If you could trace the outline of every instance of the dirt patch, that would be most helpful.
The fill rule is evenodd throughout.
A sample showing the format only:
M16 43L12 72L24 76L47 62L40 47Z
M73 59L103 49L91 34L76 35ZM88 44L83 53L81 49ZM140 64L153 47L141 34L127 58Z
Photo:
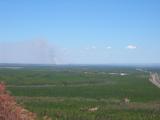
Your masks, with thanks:
M149 81L159 88L160 88L160 81L158 73L150 73L150 76Z
M13 97L6 92L6 88L4 84L2 83L0 83L0 120L36 120L36 114L33 113L23 108L19 105L16 102L14 98L15 97Z

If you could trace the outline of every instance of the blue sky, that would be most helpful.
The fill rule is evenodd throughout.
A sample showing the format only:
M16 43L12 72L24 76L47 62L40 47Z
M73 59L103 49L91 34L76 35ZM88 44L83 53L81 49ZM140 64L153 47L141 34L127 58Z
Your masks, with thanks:
M160 63L160 58L159 54L160 48L160 0L28 0L24 1L20 0L1 0L0 3L0 45L0 63L38 63L81 64L130 64L141 63L145 64L150 63Z

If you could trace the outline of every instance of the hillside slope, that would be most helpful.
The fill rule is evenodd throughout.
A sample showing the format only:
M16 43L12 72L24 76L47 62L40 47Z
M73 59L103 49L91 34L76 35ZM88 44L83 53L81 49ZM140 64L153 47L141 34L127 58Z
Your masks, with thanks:
M19 105L18 106L15 100L14 97L10 96L8 92L6 92L6 88L4 84L2 83L0 83L0 120L36 120L36 115L34 113L30 112L23 108Z

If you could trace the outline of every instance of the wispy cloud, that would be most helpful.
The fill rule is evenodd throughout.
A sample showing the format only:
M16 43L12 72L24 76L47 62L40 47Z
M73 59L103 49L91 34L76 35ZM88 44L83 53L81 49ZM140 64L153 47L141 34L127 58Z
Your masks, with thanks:
M105 47L108 49L109 49L113 48L110 46Z
M96 49L97 47L93 45L94 46L91 46L92 49Z
M84 49L86 50L91 50L96 49L98 48L94 45L90 46L89 46Z
M125 48L130 49L136 49L138 47L134 45L129 44L131 45L129 45Z

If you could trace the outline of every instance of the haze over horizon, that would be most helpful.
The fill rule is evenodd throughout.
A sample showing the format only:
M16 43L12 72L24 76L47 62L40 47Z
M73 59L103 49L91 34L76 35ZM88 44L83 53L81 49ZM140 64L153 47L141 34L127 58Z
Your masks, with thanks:
M18 0L14 1L10 0L0 1L0 42L0 63L19 63L54 64L155 64L160 63L160 58L159 54L160 49L159 44L160 46L160 0L136 0L132 1L128 0L79 0L76 1L72 0L49 0L45 1L41 0L30 0L24 1Z

